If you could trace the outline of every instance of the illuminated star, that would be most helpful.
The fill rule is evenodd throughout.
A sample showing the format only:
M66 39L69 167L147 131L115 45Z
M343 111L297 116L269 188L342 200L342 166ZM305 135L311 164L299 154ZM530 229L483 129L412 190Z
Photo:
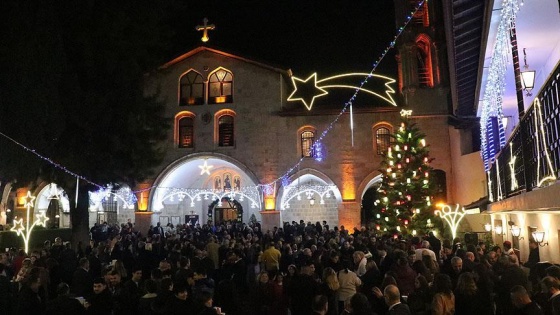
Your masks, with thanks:
M292 75L292 81L294 89L286 101L302 101L308 110L311 110L315 98L328 94L327 90L332 89L350 89L355 91L355 93L360 92L366 93L378 97L393 106L398 106L393 98L395 91L391 86L396 80L386 76L368 73L345 73L332 76L319 80L316 72L306 79L301 79ZM374 78L376 83L384 83L385 89L384 93L379 93L366 87L365 84L368 80L372 81ZM347 84L350 82L360 82L355 80L362 80L362 83L357 85L355 83ZM378 86L374 82L373 86Z
M40 213L36 215L37 219L36 224L42 226L46 226L46 221L50 220L49 219L44 212L40 212Z
M30 191L27 191L27 196L25 198L25 202L24 206L27 207L34 207L34 200L37 198L34 196L32 196Z
M402 109L400 112L401 117L408 117L412 115L412 110L408 110Z
M213 168L213 165L209 165L207 164L207 160L205 160L203 165L201 165L197 166L201 169L201 171L200 175L203 175L205 173L209 175L210 175L210 169Z
M328 92L322 88L317 86L317 73L314 73L307 78L308 79L303 80L292 75L292 82L294 86L294 91L290 95L287 100L290 101L295 101L299 100L302 101L308 110L312 110L314 99L328 94ZM313 90L315 92L313 96L298 95L305 93L301 93L302 87L303 84L303 90L309 91ZM298 89L298 82L300 82L300 89Z
M25 228L23 225L23 219L18 219L20 220L14 220L13 223L13 227L9 230L16 232L18 236L22 235Z

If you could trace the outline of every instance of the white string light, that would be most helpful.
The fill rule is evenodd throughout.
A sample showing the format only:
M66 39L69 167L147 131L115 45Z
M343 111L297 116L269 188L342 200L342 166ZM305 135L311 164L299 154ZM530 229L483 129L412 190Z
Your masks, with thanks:
M493 137L488 138L488 132L494 127L491 123L491 117L497 117L497 125L499 136L499 144L502 149L505 145L505 132L503 124L503 115L502 102L506 84L505 80L510 50L510 33L512 28L515 24L516 17L519 7L517 0L502 0L502 6L501 17L498 25L497 36L493 51L483 98L482 102L481 123L481 153L484 164L485 170L488 171L497 153L493 141Z

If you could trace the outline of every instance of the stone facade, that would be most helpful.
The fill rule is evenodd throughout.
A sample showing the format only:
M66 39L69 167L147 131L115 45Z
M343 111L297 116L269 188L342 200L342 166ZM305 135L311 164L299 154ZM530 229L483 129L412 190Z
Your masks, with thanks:
M341 224L349 227L360 226L361 197L369 187L368 182L377 175L381 160L375 148L375 132L380 123L392 129L399 127L401 108L383 105L378 100L372 99L354 111L354 146L351 142L350 118L348 114L343 114L332 124L339 114L343 104L337 108L317 106L308 112L301 104L287 102L287 97L291 91L290 72L278 69L220 51L204 47L199 47L162 67L158 72L146 78L146 95L160 90L159 98L166 103L166 114L173 124L168 133L165 161L157 171L157 175L146 183L158 187L178 169L178 165L193 163L182 177L191 179L182 181L181 189L208 189L210 180L204 179L196 165L202 164L205 159L212 159L216 164L213 171L228 169L244 175L246 185L261 185L276 181L275 189L272 193L275 207L266 209L262 199L257 209L249 209L249 203L243 204L244 210L243 221L247 221L252 213L259 220L261 210L279 210L281 221L326 221L332 226ZM225 69L233 74L233 103L180 106L178 101L180 76L191 70L196 70L207 81L209 74L216 69ZM452 188L449 144L451 140L447 120L447 115L439 110L434 115L434 106L427 104L429 114L413 115L412 119L426 135L426 141L431 147L431 155L435 158L433 166L447 173L448 202L452 200ZM316 204L312 207L307 200L291 203L290 208L282 209L281 201L283 192L280 188L283 176L293 183L305 176L311 176L326 185L334 185L336 192L324 205ZM164 203L164 209L155 209L156 187L150 194L148 210L154 212L152 223L157 222L159 216L183 216L193 211L199 215L203 223L208 219L207 213L208 201L195 202L194 207L188 207L188 200L182 204ZM301 130L307 128L315 131L316 139L325 130L329 130L322 142L324 158L321 162L311 158L301 158ZM225 110L233 113L235 120L235 145L231 147L220 147L217 142L216 118ZM178 148L176 116L186 112L194 117L194 148ZM436 97L425 101L439 101L446 96L439 90L431 90ZM204 122L201 117L212 117L211 122ZM219 161L228 162L222 166Z

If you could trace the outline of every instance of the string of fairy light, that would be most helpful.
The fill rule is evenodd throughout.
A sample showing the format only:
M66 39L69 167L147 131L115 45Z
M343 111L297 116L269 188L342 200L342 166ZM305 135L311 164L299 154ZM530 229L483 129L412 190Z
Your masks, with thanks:
M504 147L506 143L504 126L502 121L503 117L503 108L502 110L503 96L506 88L505 75L508 64L510 48L510 32L515 23L517 12L521 9L518 0L503 0L501 15L497 31L496 41L493 48L492 58L488 72L488 79L486 83L482 104L480 129L481 127L481 153L484 164L485 171L489 171L499 149ZM494 143L494 138L488 134L490 130L495 130L496 127L498 131L498 139L499 143ZM497 118L495 123L492 122L492 116Z
M312 149L320 152L323 139L327 136L334 126L339 120L342 115L346 113L349 109L352 110L352 106L358 94L363 87L373 75L379 65L389 52L395 45L397 40L402 34L414 16L423 6L426 0L422 0L418 4L410 13L406 18L404 23L398 28L395 36L389 44L380 55L378 59L374 61L372 68L355 90L353 94L338 114L321 133L317 140L313 144ZM21 143L4 133L0 132L0 135L14 143L23 149L29 152L58 169L78 179L86 182L100 189L105 189L107 185L100 185L54 161L50 158L39 153L35 150ZM289 176L301 165L305 158L301 157L295 164L282 175L267 183L255 185L257 189L260 188L265 192L273 190L274 185L280 181L283 185L287 185ZM138 194L158 187L155 185L149 187L137 190L131 191L132 194Z

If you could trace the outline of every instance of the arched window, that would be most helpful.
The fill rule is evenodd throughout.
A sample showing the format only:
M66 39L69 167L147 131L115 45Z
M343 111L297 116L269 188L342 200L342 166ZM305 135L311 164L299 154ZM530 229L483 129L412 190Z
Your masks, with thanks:
M219 117L218 122L218 146L223 147L227 147L234 146L235 141L234 134L234 116L232 115L226 114Z
M389 126L382 126L374 129L375 131L375 142L374 146L375 148L375 152L379 155L383 154L386 152L389 147L391 143L391 131Z
M175 116L175 136L176 134L175 141L178 148L194 148L194 122L195 114L188 112L182 112Z
M233 101L233 76L231 72L226 70L222 68L218 69L209 75L209 93L208 102L209 104L232 103Z
M301 147L302 157L315 157L315 149L313 145L314 145L315 141L315 133L316 132L307 130L308 131L303 131L301 134Z
M418 8L418 7L421 1L417 0L409 0L409 6L410 12L414 12L417 7L418 9L415 13L412 18L411 24L413 24L420 25L424 27L429 27L429 12L428 1L424 1L423 5Z
M181 77L180 82L180 98L179 105L199 105L204 104L205 86L203 78L200 74L193 70L190 70Z
M416 42L416 54L417 60L418 78L418 82L420 87L433 87L434 85L432 64L431 51L431 44L429 39L426 35L422 34L418 38Z

